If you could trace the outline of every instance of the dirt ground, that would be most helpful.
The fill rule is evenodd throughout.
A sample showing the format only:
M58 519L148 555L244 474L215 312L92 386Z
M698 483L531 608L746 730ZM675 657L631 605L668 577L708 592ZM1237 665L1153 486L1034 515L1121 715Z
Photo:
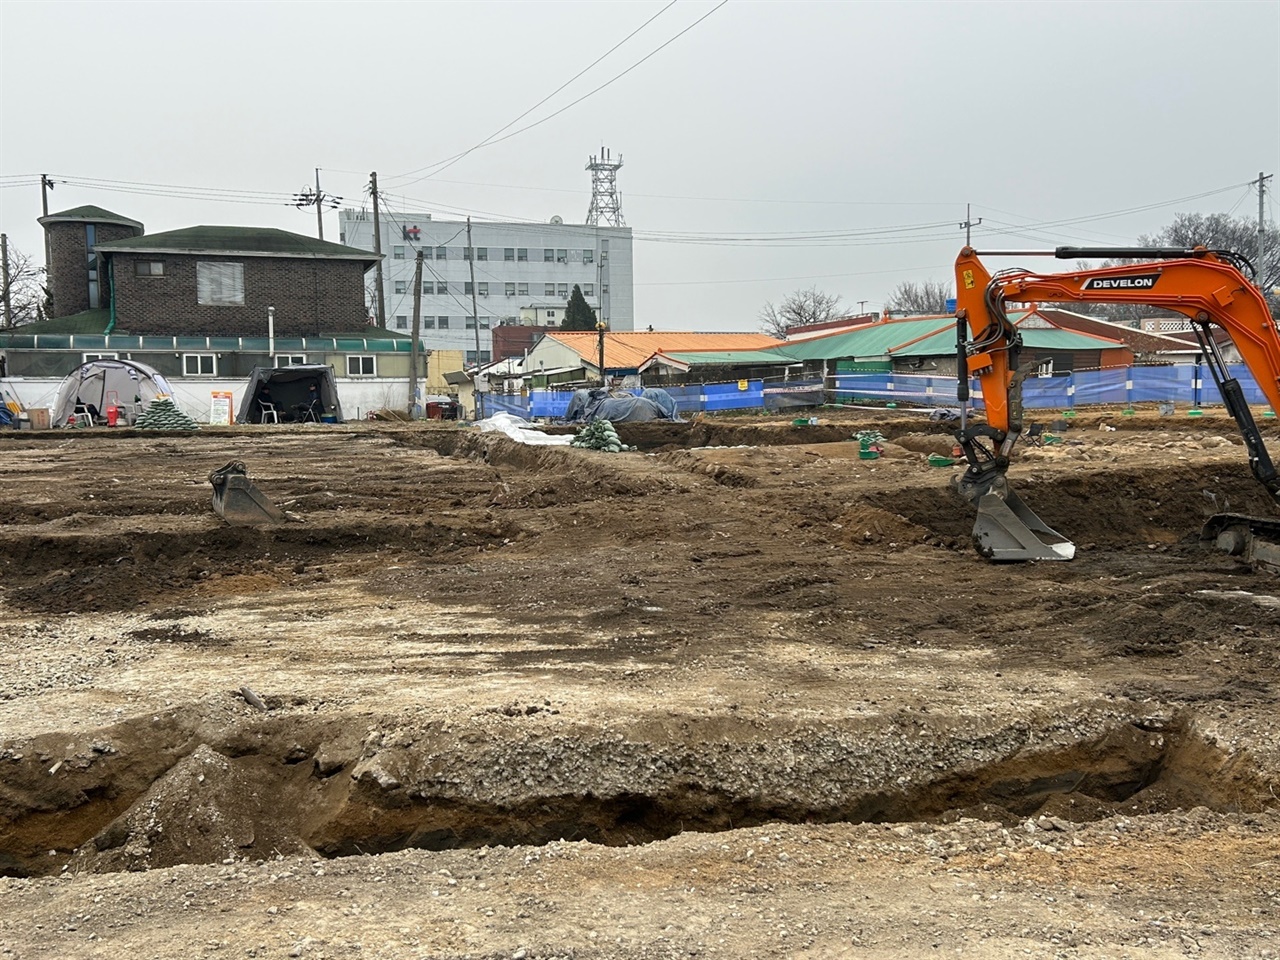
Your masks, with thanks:
M1280 580L1214 551L1197 533L1213 511L1280 515L1253 479L1228 419L1084 414L1057 427L1062 442L1024 451L1009 476L1025 502L1080 547L1074 562L993 566L971 550L972 515L927 456L951 451L948 429L906 411L845 411L812 426L745 416L622 429L632 454L529 447L463 427L384 424L207 429L188 435L96 430L0 434L0 958L551 958L816 957L1259 958L1280 956ZM231 528L210 510L209 470L241 459L260 489L292 517L281 527ZM886 438L881 459L862 460L853 433L874 428Z

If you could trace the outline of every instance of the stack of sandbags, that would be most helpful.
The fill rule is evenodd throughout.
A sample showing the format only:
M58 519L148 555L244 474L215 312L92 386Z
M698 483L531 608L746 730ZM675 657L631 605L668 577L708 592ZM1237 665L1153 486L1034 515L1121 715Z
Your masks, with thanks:
M190 417L177 408L174 402L169 397L161 397L153 401L145 412L134 424L135 429L151 430L180 430L189 431L199 429L199 425Z
M580 429L577 434L571 442L572 446L615 453L636 448L623 445L615 428L609 420L596 420Z

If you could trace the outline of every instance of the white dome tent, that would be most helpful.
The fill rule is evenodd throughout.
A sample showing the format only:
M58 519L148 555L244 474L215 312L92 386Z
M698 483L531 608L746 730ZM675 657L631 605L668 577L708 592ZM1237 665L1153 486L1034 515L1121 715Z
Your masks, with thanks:
M132 423L151 401L162 395L172 397L174 391L162 374L145 364L130 360L98 359L82 363L65 378L59 389L51 414L52 426L65 426L74 413L77 405L82 404L97 412L98 416L105 416L107 407L115 404L125 411L124 421Z

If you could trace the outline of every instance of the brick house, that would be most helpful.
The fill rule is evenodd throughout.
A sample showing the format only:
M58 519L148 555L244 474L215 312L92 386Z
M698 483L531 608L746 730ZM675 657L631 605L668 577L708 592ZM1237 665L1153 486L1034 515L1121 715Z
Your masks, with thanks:
M48 317L59 318L106 307L110 298L110 291L101 274L96 245L138 237L144 232L143 224L95 206L87 205L42 217L38 221L45 230L48 273L47 280L50 299Z

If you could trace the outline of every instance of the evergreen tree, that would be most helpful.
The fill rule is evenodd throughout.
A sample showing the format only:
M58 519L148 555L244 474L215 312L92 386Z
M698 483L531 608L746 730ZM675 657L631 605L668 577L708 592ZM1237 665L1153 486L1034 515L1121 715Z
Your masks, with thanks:
M561 329L571 331L594 331L596 327L596 314L587 303L579 285L575 284L569 299Z

